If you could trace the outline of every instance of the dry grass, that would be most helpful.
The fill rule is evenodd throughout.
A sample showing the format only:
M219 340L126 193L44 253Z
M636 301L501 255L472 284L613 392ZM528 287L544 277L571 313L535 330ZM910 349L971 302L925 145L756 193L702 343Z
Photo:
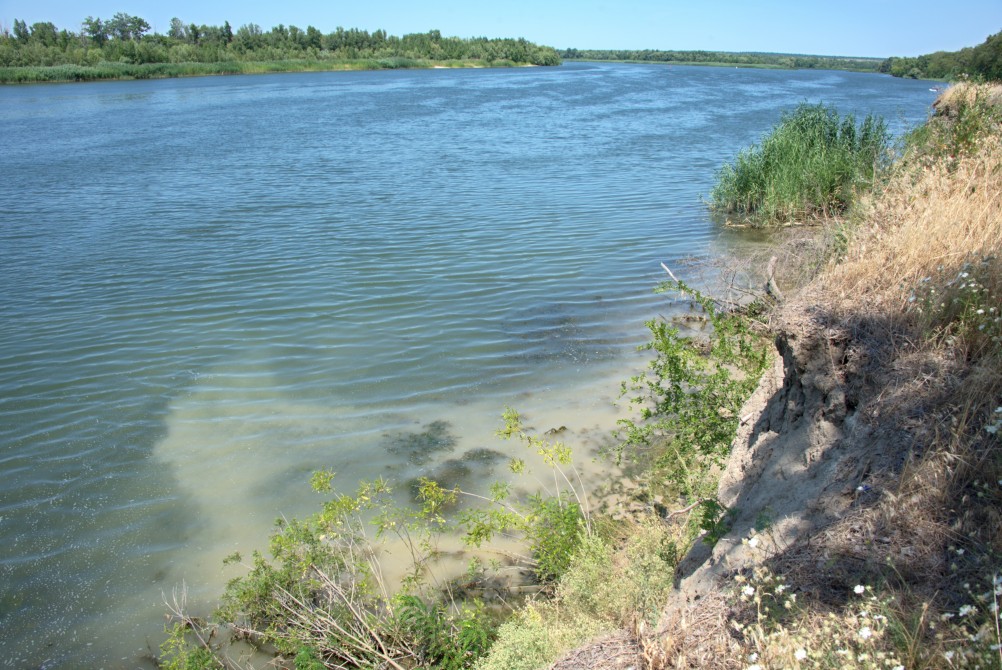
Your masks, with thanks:
M998 136L986 140L979 154L962 160L954 171L940 164L924 167L916 173L907 170L899 173L885 190L867 204L869 226L856 237L843 262L830 269L821 279L830 295L850 309L868 308L901 313L908 312L910 298L926 277L947 276L952 280L964 265L998 254L1002 246L1002 144Z
M978 84L963 82L952 86L942 93L934 104L938 114L946 116L955 116L962 107L974 104L980 96L986 103L998 107L1002 107L1002 83Z
M1002 442L993 428L1002 418L994 409L1002 404L1002 137L999 126L1002 86L960 85L948 90L937 104L938 114L887 183L853 212L859 224L842 257L816 277L806 291L859 339L873 339L865 347L886 353L863 373L871 392L866 411L899 436L897 466L871 478L880 492L873 503L856 508L798 550L774 562L803 594L814 593L814 606L789 625L748 637L764 660L797 648L821 650L834 631L859 629L859 607L838 600L856 583L879 585L883 634L877 651L904 668L1002 667L997 601L1002 552ZM860 659L843 659L843 667L866 667L874 658ZM826 666L822 659L811 657L804 667Z
M782 572L797 592L813 597L798 616L777 626L766 616L745 629L744 648L763 667L801 667L1002 668L1002 635L998 615L1002 584L1002 438L1002 396L1002 133L999 126L1002 85L975 87L967 84L952 88L941 98L924 146L913 149L882 191L873 195L854 213L860 223L841 257L813 280L804 291L859 340L872 339L864 347L884 354L865 370L855 370L868 388L866 412L897 436L896 455L879 446L900 465L871 475L879 494L770 566ZM875 585L879 594L863 610L851 597L852 584ZM870 651L861 650L859 631L866 626ZM859 647L849 656L839 656L851 643Z

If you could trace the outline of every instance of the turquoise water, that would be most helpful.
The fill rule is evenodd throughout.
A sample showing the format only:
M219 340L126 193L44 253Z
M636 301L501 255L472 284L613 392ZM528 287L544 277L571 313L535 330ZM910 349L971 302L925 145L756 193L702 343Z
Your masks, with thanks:
M717 168L801 101L834 103L841 111L882 113L897 133L924 118L935 94L924 84L875 75L606 64L575 64L554 68L293 74L0 88L0 174L0 611L0 667L138 667L161 626L164 595L184 581L194 607L208 608L234 570L221 568L222 556L261 547L275 517L308 514L319 502L306 485L311 470L331 466L343 487L379 474L401 479L446 468L473 448L513 449L492 437L504 405L515 405L541 430L562 424L587 453L615 420L618 382L641 361L633 349L646 339L643 321L668 308L650 290L661 277L660 261L705 258L742 241L740 235L722 233L701 205ZM392 447L444 420L456 446L419 464ZM465 472L467 488L501 475L487 465Z

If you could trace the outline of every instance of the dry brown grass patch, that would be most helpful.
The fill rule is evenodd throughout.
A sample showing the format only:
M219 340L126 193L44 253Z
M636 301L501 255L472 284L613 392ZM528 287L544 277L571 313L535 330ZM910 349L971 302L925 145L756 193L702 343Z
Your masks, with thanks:
M858 308L863 300L870 308L905 313L914 290L926 278L960 271L964 264L999 255L1002 245L1002 142L996 136L987 141L976 155L963 159L953 171L942 165L928 166L917 173L901 171L882 193L866 203L869 227L858 234L842 263L831 268L821 279L829 294L850 310Z
M955 116L963 105L974 105L980 97L984 102L994 106L1002 107L1002 83L986 84L976 84L968 82L962 82L951 86L938 97L934 104L937 113L946 116Z

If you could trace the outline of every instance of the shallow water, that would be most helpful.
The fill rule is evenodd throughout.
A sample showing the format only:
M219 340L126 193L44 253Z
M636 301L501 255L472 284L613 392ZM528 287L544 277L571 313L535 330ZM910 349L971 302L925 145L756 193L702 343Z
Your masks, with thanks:
M875 75L606 64L575 64L554 68L293 74L0 88L3 192L0 222L0 667L136 667L158 640L165 592L186 581L194 607L209 607L234 569L221 567L221 557L262 547L275 517L307 514L319 501L306 486L311 470L332 467L342 488L381 474L403 480L451 467L475 487L504 470L488 459L466 469L454 467L471 449L514 450L494 437L504 405L515 405L539 431L565 424L578 453L593 451L615 419L618 383L642 361L633 349L646 338L643 321L670 308L650 290L662 276L658 262L713 255L742 244L741 234L721 233L701 204L717 168L801 101L830 101L843 111L883 113L896 132L923 119L934 96L925 84ZM416 458L405 445L438 446Z

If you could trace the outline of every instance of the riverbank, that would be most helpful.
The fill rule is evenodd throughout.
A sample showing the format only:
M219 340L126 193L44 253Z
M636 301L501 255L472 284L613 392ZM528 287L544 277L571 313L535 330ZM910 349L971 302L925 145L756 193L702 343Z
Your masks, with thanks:
M706 65L724 67L743 67L792 70L802 69L835 70L859 72L879 72L884 59L862 57L746 52L721 52L700 50L668 51L647 49L639 50L581 50L572 48L564 50L560 55L565 60L647 63L660 63L672 65Z
M497 68L520 67L531 67L531 64L503 60L499 61L465 60L444 61L406 58L382 58L378 59L248 61L131 64L127 63L100 63L94 66L66 65L0 68L0 84L55 83L114 80L156 79L224 75L346 71L397 69Z
M728 515L727 527L713 543L697 542L677 567L676 584L656 625L636 625L572 652L552 666L561 669L592 667L602 651L601 667L690 668L914 668L1001 667L998 606L1002 591L1002 440L1002 315L999 257L1002 252L1002 175L1002 114L985 87L944 93L938 115L911 136L908 150L883 183L834 228L777 253L788 267L823 264L814 277L787 277L788 300L770 312L767 326L775 338L774 362L741 412L741 424L715 494Z

